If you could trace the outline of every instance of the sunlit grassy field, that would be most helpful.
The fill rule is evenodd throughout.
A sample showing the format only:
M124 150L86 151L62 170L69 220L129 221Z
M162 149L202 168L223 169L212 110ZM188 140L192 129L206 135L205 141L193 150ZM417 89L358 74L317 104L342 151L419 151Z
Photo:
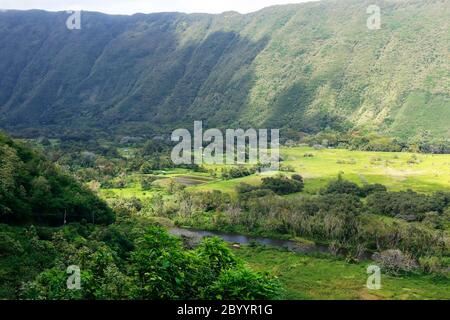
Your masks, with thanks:
M214 179L204 172L196 172L186 169L172 169L168 170L155 171L153 175L159 178L153 182L152 187L148 190L144 190L141 185L140 180L148 175L137 173L133 173L126 177L127 182L125 188L102 188L100 193L103 198L109 198L113 197L120 198L131 198L133 197L143 199L152 197L157 192L164 192L169 186L171 182L182 184L186 186L193 186L208 183L214 180Z
M391 191L411 189L421 192L431 192L441 190L450 190L450 155L415 154L407 153L374 152L354 151L339 149L322 149L318 150L308 147L298 147L294 148L282 148L283 167L291 167L305 178L305 191L314 193L340 174L346 179L360 184L369 183L380 183L386 185ZM261 176L254 175L247 177L225 181L217 181L192 187L197 190L218 190L228 192L233 192L235 186L242 182L253 184L260 182Z
M417 274L394 277L381 273L381 290L369 290L366 285L368 276L366 272L369 262L351 264L337 258L303 255L276 249L244 246L234 250L235 254L241 258L255 270L266 271L279 278L283 285L286 299L361 299L365 300L370 299L450 299L450 283L448 279L434 275Z
M293 148L282 148L281 153L283 161L282 168L293 168L293 172L286 172L282 174L290 174L297 173L303 176L305 180L305 193L315 193L332 179L336 179L339 174L345 179L361 184L368 183L380 183L386 185L390 190L394 191L411 189L420 192L430 192L442 190L450 190L450 155L417 154L407 153L374 152L354 151L339 149L321 149L317 150L309 147L297 147ZM154 183L155 189L143 191L138 181L142 175L134 174L128 178L132 181L123 189L111 189L101 190L104 196L113 194L120 197L129 197L148 198L154 192L169 185L171 181L186 185L190 191L206 191L217 190L229 193L235 193L235 187L241 183L258 184L265 175L272 175L276 173L255 174L247 177L228 180L223 180L209 176L207 172L195 172L185 169L175 169L157 172L160 178ZM216 172L218 178L224 165L213 165L206 168Z

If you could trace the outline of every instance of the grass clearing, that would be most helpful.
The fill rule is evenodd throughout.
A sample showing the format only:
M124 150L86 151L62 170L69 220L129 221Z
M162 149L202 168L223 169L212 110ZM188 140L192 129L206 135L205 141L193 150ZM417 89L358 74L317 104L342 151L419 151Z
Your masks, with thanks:
M242 259L252 268L261 272L266 271L278 277L282 283L285 290L285 298L296 300L325 299L336 299L351 300L355 299L374 300L392 299L396 300L417 299L450 299L450 279L436 276L437 275L412 275L396 277L381 274L381 290L369 290L366 285L368 275L366 272L369 262L350 264L342 260L329 256L304 255L281 250L262 247L254 247L244 246L239 249L234 249L234 253Z
M385 185L392 191L397 191L410 189L420 192L430 192L450 190L450 155L354 151L342 149L321 149L317 150L309 147L296 147L292 148L281 148L281 154L283 159L282 166L292 168L294 172L286 172L282 174L290 174L297 173L303 176L305 180L305 193L314 194L320 189L326 186L330 180L336 179L340 173L344 179L360 184L369 183L380 183ZM235 187L241 183L255 185L259 184L264 176L276 174L272 173L255 174L247 177L227 180L212 177L208 172L197 172L187 169L171 169L154 172L161 178L155 182L156 189L166 188L172 180L185 185L189 190L202 192L216 190L231 194L235 194ZM122 189L107 189L102 191L102 195L113 194L122 197L148 198L154 190L145 191L141 189L139 181L141 174L134 174L127 178L132 182ZM210 165L205 168L214 171L219 174L224 165Z
M450 155L419 154L405 153L379 152L353 151L341 149L324 149L318 150L308 147L297 147L293 148L282 148L281 153L284 160L281 164L285 167L290 167L305 178L305 192L314 194L331 180L336 179L340 173L344 179L352 181L361 185L365 183L380 183L386 185L390 190L395 191L410 189L420 192L431 192L450 189ZM217 190L225 192L233 192L236 185L242 182L253 184L258 184L262 177L256 174L251 176L237 179L216 181L210 183L192 187L192 190L204 191ZM213 166L214 170L219 171L222 166ZM306 157L305 154L312 154L312 157Z

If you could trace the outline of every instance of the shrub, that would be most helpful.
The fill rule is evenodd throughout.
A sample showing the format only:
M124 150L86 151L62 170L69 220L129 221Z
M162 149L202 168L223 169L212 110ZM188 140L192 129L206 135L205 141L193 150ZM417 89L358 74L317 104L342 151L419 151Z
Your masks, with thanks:
M426 213L436 211L434 212L442 213L446 205L449 205L443 199L441 195L437 194L430 196L424 194L420 194L410 190L406 191L396 192L376 192L368 196L367 201L367 205L372 213L381 214L395 217L396 216L406 218L409 220L422 220L425 216Z
M281 297L281 286L278 280L252 271L247 268L243 267L238 269L231 269L224 272L219 277L205 293L204 298L208 299L227 300L260 300L277 299Z
M428 273L436 273L441 271L443 267L443 265L441 259L437 257L431 256L433 257L420 257L419 259L419 263L422 270Z
M137 284L136 297L142 299L197 299L201 298L212 299L269 299L278 297L280 287L278 281L245 268L233 254L223 241L217 238L205 238L195 250L184 250L180 240L170 235L163 229L159 227L151 227L144 236L137 239L135 243L136 248L131 256L132 265L135 276L134 280Z
M322 194L350 194L361 197L366 197L371 194L378 192L384 192L388 190L384 185L378 184L366 184L362 187L360 187L355 183L348 181L344 180L340 174L338 179L330 182L324 191L322 191Z
M206 192L196 193L192 194L196 206L203 211L207 212L220 210L222 211L225 209L226 205L230 203L230 196L217 190L214 190L210 192Z
M387 250L380 253L373 254L373 259L382 266L382 271L394 275L399 275L403 273L407 273L416 270L418 266L414 259L413 259L407 254L402 253L400 250L394 250L390 249L392 250Z
M253 186L245 183L241 183L236 187L236 191L238 195L238 199L241 201L245 201L250 199L253 198L257 198L264 197L269 195L273 195L273 191L266 189L262 189L262 188L258 186Z
M258 170L255 168L248 168L244 166L236 166L238 167L233 167L227 170L228 169L222 169L222 177L227 180L232 179L240 178L242 177L249 176L255 173Z
M444 229L445 227L444 228L445 219L440 215L436 212L429 212L425 214L425 217L422 222L424 224L431 228L436 229Z
M293 193L301 192L303 190L304 186L303 180L300 176L296 175L296 179L290 179L284 176L263 178L262 180L262 184L261 188L271 190L279 195L285 195Z
M220 239L216 237L211 238L205 238L199 245L196 250L197 255L201 258L201 260L206 262L214 273L218 275L223 271L231 269L238 265L238 261L233 254L226 244Z
M326 194L349 194L357 196L361 196L362 192L360 187L355 183L349 181L343 180L341 176L339 176L337 180L333 181L330 182L326 188L323 193Z
M152 187L152 183L157 180L158 180L158 177L154 176L146 176L148 177L143 177L141 180L141 186L142 190L150 190Z

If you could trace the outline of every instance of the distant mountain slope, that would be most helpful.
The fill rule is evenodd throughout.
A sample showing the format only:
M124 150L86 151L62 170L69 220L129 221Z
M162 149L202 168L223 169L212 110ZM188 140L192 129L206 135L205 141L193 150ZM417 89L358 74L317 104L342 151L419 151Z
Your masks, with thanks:
M65 25L68 14L36 11L0 13L0 126L16 133L33 134L33 128L49 135L62 132L97 129L104 131L148 133L162 131L183 125L191 127L193 120L204 120L208 126L247 126L292 128L299 131L316 132L326 128L344 130L350 126L371 128L402 137L412 136L422 129L430 130L434 135L450 137L450 2L446 0L373 1L340 0L271 7L245 16L231 12L219 15L166 13L128 16L111 16L95 13L82 12L82 30L68 30ZM382 27L379 31L366 28L367 7L376 2L381 8Z

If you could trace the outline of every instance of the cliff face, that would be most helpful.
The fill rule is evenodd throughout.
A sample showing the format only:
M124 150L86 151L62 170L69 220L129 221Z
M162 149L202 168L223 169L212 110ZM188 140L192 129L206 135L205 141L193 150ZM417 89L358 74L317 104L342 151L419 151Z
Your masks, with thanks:
M247 126L288 128L308 132L317 132L326 128L345 130L351 126L372 128L397 136L408 137L425 128L437 136L449 136L450 110L450 3L446 1L380 1L381 15L381 30L367 29L367 8L373 1L340 0L271 7L245 16L232 12L219 15L169 13L127 16L114 16L85 12L81 16L81 30L67 30L66 25L67 13L50 13L39 11L10 11L0 13L0 126L16 133L32 133L35 129L51 134L68 131L88 130L140 132L159 131L181 126L192 126L193 120L203 120L208 127Z

